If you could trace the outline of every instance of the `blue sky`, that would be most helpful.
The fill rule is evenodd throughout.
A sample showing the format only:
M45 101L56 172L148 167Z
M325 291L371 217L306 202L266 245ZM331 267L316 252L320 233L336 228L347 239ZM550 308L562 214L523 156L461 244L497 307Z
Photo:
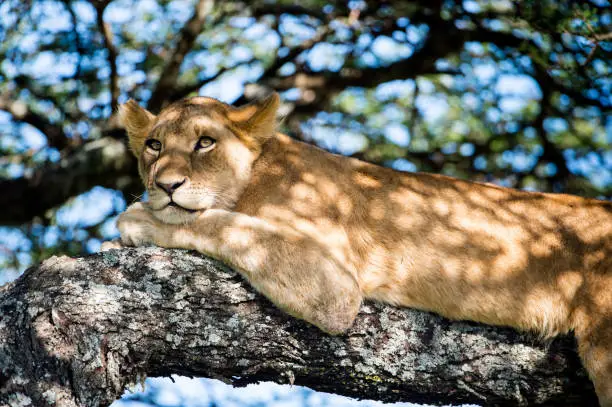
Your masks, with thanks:
M208 379L192 379L180 376L173 376L174 384L170 378L156 378L148 380L146 386L147 399L165 407L206 407L216 405L220 405L224 407L318 407L322 406L345 407L381 407L385 406L402 407L411 407L426 406L406 402L390 404L369 400L357 400L337 395L317 392L307 388L299 386L280 385L270 382L234 389L218 380ZM140 401L131 401L130 398L140 398L140 396L135 396L127 390L124 399L113 403L111 407L144 407L150 405ZM138 385L138 390L143 389Z

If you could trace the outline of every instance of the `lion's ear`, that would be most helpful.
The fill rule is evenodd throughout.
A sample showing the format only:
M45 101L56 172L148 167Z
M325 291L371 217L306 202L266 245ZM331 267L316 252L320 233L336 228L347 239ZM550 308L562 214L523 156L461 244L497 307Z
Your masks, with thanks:
M140 106L134 100L130 99L125 103L119 106L118 112L119 116L119 120L126 130L128 136L130 148L134 154L138 157L144 145L144 141L146 140L148 128L155 118L156 116Z
M275 91L273 93L264 98L238 108L231 109L228 113L228 118L244 133L245 141L254 142L260 146L271 137L275 134L278 123L276 115L280 104L280 97Z

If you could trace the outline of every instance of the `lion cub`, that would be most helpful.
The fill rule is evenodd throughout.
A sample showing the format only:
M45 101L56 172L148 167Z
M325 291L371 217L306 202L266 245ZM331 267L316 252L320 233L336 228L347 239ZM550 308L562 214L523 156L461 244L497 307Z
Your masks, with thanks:
M579 342L579 353L593 381L602 406L612 407L612 203L565 195L526 192L429 174L404 173L333 154L276 133L277 93L259 102L236 108L210 98L198 97L176 102L156 116L130 101L120 107L120 115L129 137L130 147L138 159L140 175L149 193L149 202L132 205L117 220L123 244L133 245L154 244L166 247L193 249L221 260L238 270L254 287L287 312L335 335L349 329L364 298L436 312L451 319L465 319L535 331L547 337L573 330Z

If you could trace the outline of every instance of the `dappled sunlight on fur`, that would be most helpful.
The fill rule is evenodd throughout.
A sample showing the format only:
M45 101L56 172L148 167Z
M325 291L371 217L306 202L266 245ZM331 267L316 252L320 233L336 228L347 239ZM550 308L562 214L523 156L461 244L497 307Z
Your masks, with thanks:
M117 222L124 242L194 249L222 260L241 272L250 283L282 309L333 334L348 330L363 298L432 311L453 319L465 319L533 331L546 338L574 330L579 344L579 351L603 406L612 407L612 203L572 196L524 192L437 175L402 173L326 152L275 132L278 96L274 95L260 102L239 109L208 98L189 99L167 107L157 118L130 102L122 107L122 116L150 198L149 205L135 204ZM205 153L194 147L204 135L216 141ZM145 146L150 137L161 142L159 152Z

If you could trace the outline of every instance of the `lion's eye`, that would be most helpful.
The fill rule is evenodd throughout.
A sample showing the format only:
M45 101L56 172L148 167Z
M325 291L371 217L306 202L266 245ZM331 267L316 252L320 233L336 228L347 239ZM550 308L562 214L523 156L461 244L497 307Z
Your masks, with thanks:
M155 151L160 151L162 146L162 144L159 140L153 139L148 139L145 141L145 145L149 148Z
M195 146L196 151L210 148L214 145L216 141L210 137L204 136L200 137Z

